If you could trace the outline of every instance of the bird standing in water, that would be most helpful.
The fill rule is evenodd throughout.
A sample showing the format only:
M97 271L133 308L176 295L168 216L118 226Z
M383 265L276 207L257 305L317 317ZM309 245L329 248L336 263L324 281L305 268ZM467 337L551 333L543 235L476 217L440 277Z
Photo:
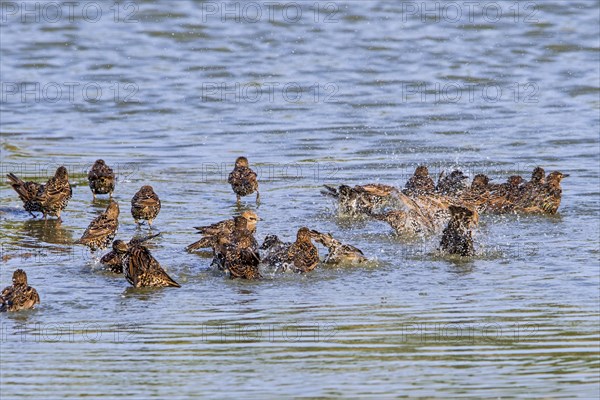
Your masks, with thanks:
M247 220L239 215L234 218L234 230L228 238L221 238L221 245L216 258L222 265L222 269L228 271L231 279L240 278L251 280L261 278L259 267L260 259L257 242L252 234L247 228Z
M239 203L241 198L256 192L256 203L260 204L260 198L257 175L249 166L248 158L244 157L238 157L235 162L235 166L233 170L229 175L228 180L237 198L237 202Z
M98 159L88 173L88 178L89 186L95 199L98 194L108 194L111 199L115 186L115 175L113 171L102 159Z
M289 248L287 252L287 259L285 263L287 264L296 272L304 273L309 272L315 269L320 261L317 247L311 242L311 232L307 227L303 227L298 230L296 240Z
M535 213L552 214L556 214L561 203L562 193L561 183L562 179L570 175L557 171L553 171L546 178L546 183L539 186L534 190L532 195L526 200L522 200L522 204L517 204L517 209L520 211Z
M44 184L29 181L25 182L12 173L7 175L10 184L17 193L22 201L25 209L36 219L34 212L41 212L45 220L48 215L55 216L60 220L61 212L67 205L72 196L72 189L68 179L68 173L66 167L62 166L56 170L55 175Z
M36 290L32 287L28 286L26 273L21 269L17 269L13 274L12 280L13 284L5 288L0 295L0 312L10 311L10 312L34 308L35 305L40 303L40 298Z
M136 224L140 225L140 220L147 220L150 227L153 221L159 213L161 208L161 203L158 196L150 185L143 185L140 189L133 197L131 201L131 212Z

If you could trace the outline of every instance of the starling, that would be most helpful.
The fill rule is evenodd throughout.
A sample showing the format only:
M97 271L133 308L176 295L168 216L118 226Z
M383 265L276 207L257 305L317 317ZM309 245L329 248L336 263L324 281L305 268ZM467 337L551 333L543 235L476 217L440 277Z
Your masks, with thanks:
M123 268L126 280L133 286L137 288L144 287L181 287L178 283L171 278L160 265L158 261L153 257L148 249L139 243L135 243L130 246L121 241L117 246L117 253L123 257Z
M312 237L319 243L328 248L328 253L324 260L324 264L354 264L368 261L367 260L362 251L355 247L341 242L333 238L331 234L324 234L315 230L311 230Z
M274 271L284 270L284 263L287 259L288 250L293 243L288 242L284 242L276 235L271 234L266 236L262 244L259 249L262 251L261 256L261 263L270 267L274 268Z
M531 194L540 190L546 182L545 172L543 168L537 167L533 170L530 181L523 184L520 189L521 193L521 197L524 199L532 196Z
M97 250L106 248L113 240L116 235L118 228L118 219L120 211L117 203L113 200L111 200L106 210L93 220L89 225L79 240L74 243L88 246L92 252Z
M465 207L452 205L450 208L451 218L443 232L442 238L439 246L444 253L463 256L471 256L475 255L473 241L473 229L478 225L478 215L476 211Z
M461 203L467 207L474 208L479 212L483 212L486 208L490 199L490 189L489 184L490 180L489 177L484 174L476 174L469 189L464 191L459 198Z
M15 311L34 308L35 305L40 303L40 299L36 290L27 284L27 274L21 269L17 269L13 274L12 280L13 284L5 288L0 295L0 312Z
M435 185L432 178L429 175L428 168L423 165L417 167L412 177L406 182L404 193L409 194L426 194L433 193L435 189Z
M207 226L195 227L198 233L202 235L202 238L186 247L187 252L203 248L215 248L220 237L227 237L234 231L234 219L227 219ZM246 210L240 215L247 220L247 228L253 235L256 231L256 225L259 218L255 212Z
M157 216L161 208L161 203L159 198L151 186L145 185L134 195L131 201L131 212L136 224L140 224L139 220L147 220L149 225L151 226L153 221Z
M285 263L292 267L295 272L305 273L314 270L320 261L317 247L311 242L311 232L307 227L303 227L298 230L296 240L288 249Z
M393 204L397 200L397 196L401 193L398 189L392 186L380 184L369 184L360 186L358 185L353 188L346 185L340 185L337 189L328 185L324 185L326 190L320 191L323 194L337 199L341 212L350 214L373 213L376 209Z
M29 181L25 182L12 173L7 175L11 185L18 194L24 205L25 210L29 212L35 219L33 212L41 212L45 220L48 215L55 216L59 219L62 210L67 206L68 202L72 196L72 189L69 183L67 170L63 165L56 170L55 175L44 184Z
M556 214L561 203L562 193L561 183L562 179L570 175L555 171L549 174L546 178L546 183L542 184L530 194L528 198L522 200L517 206L517 210L525 212L533 213Z
M462 171L458 170L453 170L449 175L445 175L444 170L440 175L435 190L439 193L443 195L450 196L457 196L461 194L467 187L466 181L468 178Z
M112 272L117 273L123 273L123 260L129 246L142 243L148 240L157 237L161 233L141 238L133 238L127 243L121 240L117 240L113 241L112 246L112 250L101 258L100 261L106 268Z
M448 197L433 194L427 195L417 195L410 197L403 194L399 197L402 201L401 206L382 213L371 213L370 216L378 220L385 221L395 230L398 235L419 236L432 234L440 231L450 218L450 214L448 208L451 203Z
M253 235L247 228L247 220L239 215L234 218L234 229L228 238L222 238L220 247L216 257L222 264L224 270L228 271L231 279L240 278L252 280L261 278L258 266L260 262L260 258L258 250L258 245Z
M487 207L491 211L502 213L511 212L515 210L515 206L521 197L522 192L521 185L524 181L522 177L518 175L513 175L508 178L506 183L494 185L491 185L491 192Z
M111 199L115 186L115 175L113 171L102 159L98 159L88 173L88 178L89 186L95 199L97 194L108 194Z
M241 197L249 195L256 192L256 203L260 203L260 197L258 187L257 174L250 168L246 157L238 157L235 162L235 166L233 170L229 175L228 180L237 197L237 202L239 203Z

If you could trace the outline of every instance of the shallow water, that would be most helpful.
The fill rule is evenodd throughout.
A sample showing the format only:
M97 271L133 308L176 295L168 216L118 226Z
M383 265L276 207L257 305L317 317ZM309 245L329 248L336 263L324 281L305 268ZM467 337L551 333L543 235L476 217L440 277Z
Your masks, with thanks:
M599 397L599 137L599 5L597 1L486 3L469 12L467 3L458 2L462 17L445 7L426 15L421 2L317 2L303 3L301 17L292 3L255 3L262 17L248 6L217 2L141 2L117 5L81 2L70 21L66 7L58 20L50 7L22 20L21 2L3 10L0 40L2 172L46 180L59 164L67 166L76 187L62 222L31 220L6 182L2 182L0 200L2 251L1 284L6 287L15 268L26 268L30 283L39 290L43 304L33 311L1 316L1 398L136 397L140 398L231 397L349 396L498 397ZM393 237L387 225L371 221L352 223L336 217L332 202L318 194L321 184L382 182L402 186L418 163L427 163L434 174L457 165L472 175L484 171L500 182L513 172L527 175L535 165L572 174L564 182L560 216L483 216L477 238L478 257L465 261L440 258L435 252L439 236L417 243ZM258 282L230 281L209 269L209 259L182 250L197 237L191 227L224 219L239 210L225 178L236 156L246 154L261 175L260 238L275 232L290 241L299 225L325 231L359 247L374 261L365 267L321 268L305 276L282 276ZM96 158L103 158L120 174L116 195L122 210L119 238L127 239L138 233L128 210L129 199L144 184L152 184L164 204L153 231L163 233L149 247L182 288L169 290L131 290L123 278L103 272L85 249L70 245L108 202L104 198L93 203L84 174ZM254 208L253 198L245 198L242 207ZM95 23L94 6L104 11Z

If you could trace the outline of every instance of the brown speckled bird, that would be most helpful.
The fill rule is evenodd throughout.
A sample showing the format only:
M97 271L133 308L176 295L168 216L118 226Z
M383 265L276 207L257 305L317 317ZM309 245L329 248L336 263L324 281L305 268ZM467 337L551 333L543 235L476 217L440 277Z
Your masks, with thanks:
M259 248L261 251L261 260L264 264L278 266L284 261L288 249L292 243L288 242L283 242L277 235L271 234L266 236L263 242Z
M45 220L48 215L55 216L60 219L61 212L67 205L72 196L72 189L69 183L67 170L63 165L56 170L55 175L44 184L29 181L25 182L12 173L7 174L9 182L13 188L18 194L24 205L25 210L29 212L35 219L33 212L41 212Z
M161 266L158 261L154 258L146 247L138 243L130 246L123 242L118 245L118 251L121 252L126 248L125 254L123 256L123 269L127 281L133 286L137 288L144 287L181 287L178 283L171 278Z
M361 250L351 245L344 244L336 239L329 233L325 234L312 229L311 234L316 242L320 243L328 249L328 253L324 259L324 264L354 264L366 262L367 259Z
M481 213L486 209L491 196L489 184L490 180L488 176L484 174L476 174L469 189L462 192L458 202L470 208L474 208Z
M211 248L215 249L220 237L227 237L233 232L234 228L234 218L225 220L206 226L195 227L198 233L202 235L201 239L185 247L187 251L192 251L203 248ZM253 235L256 231L256 226L259 219L258 215L252 211L246 210L240 215L247 220L247 228Z
M451 218L443 232L442 238L440 243L440 247L443 252L447 254L465 256L472 256L475 254L473 240L473 229L478 225L478 214L475 210L464 207L451 205L450 208Z
M92 252L97 250L106 248L113 240L116 235L118 228L118 219L120 211L117 203L113 200L111 200L106 210L92 221L87 228L80 239L75 242L77 244L82 244L88 246Z
M102 159L98 159L88 173L88 178L89 186L95 199L97 195L108 194L111 199L115 186L115 175L113 171Z
M449 197L431 194L429 195L419 195L407 196L403 194L399 197L402 201L401 206L382 213L373 213L369 215L378 220L385 221L395 230L398 235L405 236L420 236L432 234L441 231L451 216L448 209L451 203Z
M513 175L508 178L506 183L494 185L491 185L491 193L487 205L487 209L499 213L505 213L514 211L516 203L518 202L521 196L521 185L524 181L522 177L518 175Z
M117 240L113 241L112 246L112 250L106 254L100 259L100 263L104 265L107 269L114 273L123 273L123 263L124 257L129 247L134 245L143 243L146 241L156 237L161 233L141 238L133 238L127 243L121 240Z
M561 183L562 179L570 175L555 171L549 174L546 179L546 183L539 186L528 198L522 199L516 208L520 211L530 213L556 214L561 203L562 193Z
M535 195L535 193L541 189L546 182L546 178L544 169L540 167L537 167L533 170L530 181L522 184L520 188L521 196L522 200L532 196L532 194Z
M462 171L458 170L453 170L450 174L446 175L444 171L440 174L436 188L436 192L443 195L450 196L459 196L462 192L468 188L467 182L468 178Z
M320 191L323 194L337 199L340 211L349 214L363 213L370 214L383 207L391 205L397 201L397 196L402 193L396 188L392 186L381 184L369 184L365 185L358 185L352 188L346 185L342 185L337 188L328 185L324 185L326 190Z
M315 269L320 261L317 247L311 242L311 232L307 227L303 227L298 230L296 240L288 249L285 263L296 272L304 273L309 272Z
M406 182L404 193L409 194L426 194L433 193L435 189L435 185L433 179L429 176L429 172L426 166L422 165L417 167L412 177Z
M32 287L28 286L26 273L21 269L17 269L13 274L12 280L13 284L5 288L0 295L0 312L10 311L10 312L34 308L35 305L40 303L40 298L36 290Z
M241 278L251 280L261 278L259 267L260 259L257 242L252 234L247 228L247 220L239 215L234 218L234 230L228 238L221 238L220 247L216 258L224 270L229 272L230 279Z
M131 201L131 212L136 224L140 225L140 220L147 220L150 227L152 225L152 221L157 217L161 208L161 203L158 196L150 185L143 185L140 189L133 197Z
M245 157L238 157L235 162L235 166L232 172L229 174L228 181L236 195L238 204L240 202L240 198L256 192L256 203L260 203L260 198L257 175L249 166L248 159Z

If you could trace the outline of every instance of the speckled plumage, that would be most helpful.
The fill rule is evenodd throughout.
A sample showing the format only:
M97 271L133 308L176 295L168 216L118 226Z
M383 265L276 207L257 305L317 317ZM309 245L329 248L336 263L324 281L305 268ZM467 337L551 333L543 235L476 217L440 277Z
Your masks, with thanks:
M0 295L0 312L12 312L21 310L34 308L35 305L40 303L40 298L36 290L32 287L28 286L26 273L21 269L17 269L13 274L12 285L5 288Z
M368 261L361 250L351 245L345 244L336 239L329 233L325 234L312 229L311 234L316 242L320 243L328 249L328 253L324 259L324 264L356 264Z
M215 258L221 263L223 270L228 271L231 279L239 278L252 280L261 278L259 267L260 259L257 242L252 234L247 228L247 220L239 215L234 218L234 229L228 238L222 238L220 247Z
M484 174L476 174L469 189L462 192L459 198L459 202L468 207L476 209L479 212L483 212L487 207L491 196L489 184L490 180L488 176Z
M440 174L436 188L435 187L436 192L442 195L456 197L454 196L459 196L462 192L468 188L467 182L468 178L462 171L458 170L453 170L450 174L446 175L444 171Z
M524 181L522 177L517 175L513 175L508 178L506 183L491 185L490 196L487 205L487 210L499 213L511 212L515 210L515 206L521 196L521 185Z
M259 186L258 184L257 175L250 167L246 157L237 157L233 171L229 174L228 181L231 185L232 189L236 195L238 203L240 198L256 192L256 203L260 202Z
M111 200L106 210L93 220L89 225L79 240L74 243L85 245L89 247L91 251L94 251L108 247L116 235L118 229L119 205L113 200Z
M447 208L452 204L449 197L431 194L429 195L419 195L407 196L403 194L400 197L402 204L398 207L382 213L375 213L369 214L375 219L387 222L396 232L398 235L417 236L428 235L440 232L451 216Z
M141 238L133 238L127 243L121 240L117 240L113 241L112 246L112 250L106 254L100 259L100 263L104 265L107 269L114 273L123 273L123 261L128 248L136 244L140 244L148 240L156 237L160 235L160 233L158 234L152 235Z
M443 252L447 254L466 256L472 256L475 254L473 240L473 229L478 225L478 213L474 210L464 207L451 205L450 208L451 218L443 232L442 238L440 243L440 247Z
M234 218L225 220L206 226L195 227L198 233L202 235L201 239L185 247L187 251L192 251L203 248L213 248L213 252L220 238L229 236L234 230ZM259 218L255 212L246 210L240 215L247 220L247 229L253 234L255 234L257 222Z
M288 248L285 264L288 264L289 267L296 272L304 273L309 272L315 269L320 261L317 247L311 242L311 231L305 227L298 229L296 241Z
M546 183L541 184L525 197L524 195L517 204L515 208L519 211L530 213L555 214L557 213L561 203L562 195L561 180L570 175L555 171L549 174L546 178Z
M113 171L102 159L98 159L94 164L88 173L88 182L94 198L99 194L108 194L112 198L115 186L115 175Z
M381 208L392 204L397 200L397 196L402 193L393 186L381 184L368 184L366 185L359 185L352 187L346 185L342 185L337 188L328 185L324 185L326 190L321 191L322 194L338 199L338 204L341 212L350 214L363 213L370 214Z
M59 218L62 211L67 205L72 196L72 189L68 179L68 173L66 167L62 166L56 170L55 175L44 184L29 181L25 182L12 173L7 174L9 182L13 188L18 194L24 205L25 210L27 211L35 218L34 212L41 212L45 218L49 215Z
M134 195L131 201L131 212L136 224L140 224L139 220L147 220L149 225L152 225L152 223L159 213L161 208L161 202L158 196L153 190L152 186L146 185L141 187L139 191Z
M426 166L422 165L417 167L415 171L413 176L406 182L404 193L407 194L426 194L433 193L435 189L435 185L433 179L429 176L429 172Z
M128 246L123 258L123 269L127 281L133 286L137 288L144 287L180 287L180 285L170 277L146 247L138 243Z

